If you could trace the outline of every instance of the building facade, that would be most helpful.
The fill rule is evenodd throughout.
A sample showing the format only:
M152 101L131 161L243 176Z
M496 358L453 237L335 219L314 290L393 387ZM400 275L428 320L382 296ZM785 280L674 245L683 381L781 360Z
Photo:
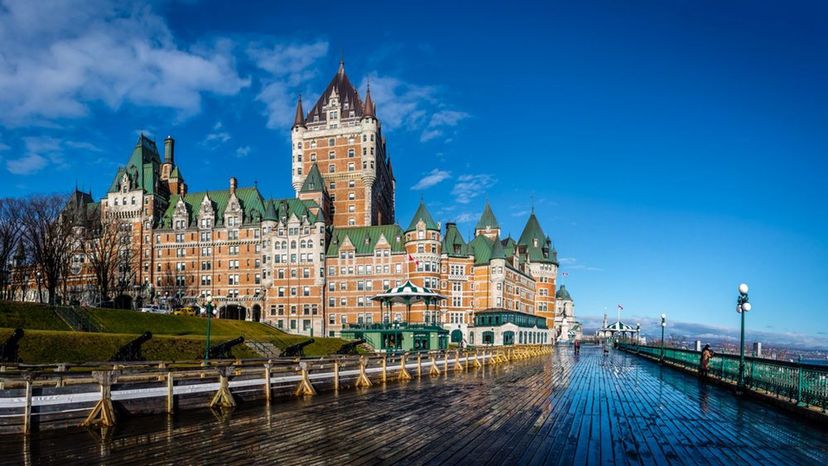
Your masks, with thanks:
M382 322L380 306L369 298L406 280L436 290L448 298L436 309L413 305L411 322L437 322L450 331L459 330L466 340L476 312L497 309L543 318L550 330L555 325L556 305L557 252L532 211L518 240L504 235L488 201L476 225L473 238L465 239L455 224L437 222L422 201L405 228L396 222L395 180L381 125L369 88L363 99L351 83L342 64L324 92L306 114L300 97L291 131L291 161L293 198L266 199L256 186L242 186L231 176L225 189L190 192L182 169L175 162L175 140L166 137L162 156L153 140L141 135L125 165L117 170L107 194L96 202L89 194L75 192L70 203L79 226L114 218L122 228L129 272L121 292L138 304L151 302L169 306L202 303L211 295L221 318L258 320L297 334L336 335L350 325ZM90 276L82 254L78 254L78 270L71 286L88 291ZM391 314L391 320L407 320L402 307Z

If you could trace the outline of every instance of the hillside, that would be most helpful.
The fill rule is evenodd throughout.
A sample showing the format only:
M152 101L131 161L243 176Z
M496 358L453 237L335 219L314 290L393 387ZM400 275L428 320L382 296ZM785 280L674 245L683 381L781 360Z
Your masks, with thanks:
M94 327L96 331L84 332L74 331L50 306L32 303L0 302L0 342L4 341L14 328L21 327L26 333L20 344L20 357L28 363L95 361L108 360L119 347L146 331L152 332L154 338L142 346L144 355L147 360L185 360L198 358L204 349L207 322L203 318L142 313L134 311L90 308L80 311ZM242 336L249 341L269 342L281 348L307 340L307 336L291 335L262 323L229 320L213 319L211 323L211 340L213 344ZM315 342L304 349L307 356L320 356L335 352L345 341L338 338L314 337ZM260 357L253 350L245 346L237 346L233 353L238 357Z

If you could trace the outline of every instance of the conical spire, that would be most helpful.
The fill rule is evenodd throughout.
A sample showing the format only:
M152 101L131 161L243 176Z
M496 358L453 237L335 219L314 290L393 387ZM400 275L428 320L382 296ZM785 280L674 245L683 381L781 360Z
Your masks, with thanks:
M426 207L424 202L421 200L417 210L406 232L416 230L417 224L421 219L425 224L426 229L439 231L439 228L431 215Z
M340 60L338 71L339 76L340 75L344 75L345 73L345 67L344 56L342 56Z
M500 236L496 236L493 243L492 248L491 259L506 259L506 252L504 247L499 237Z
M315 161L312 165L310 170L300 190L300 192L304 193L309 192L320 192L325 190L325 187L320 171L316 162Z
M302 104L301 94L298 98L295 116L293 127L301 126L303 127L305 126L304 115Z
M369 117L376 118L376 107L372 99L370 89L370 82L368 82L366 92L366 98L364 103L363 114L364 117Z
M487 200L482 214L475 228L477 230L488 230L499 229L500 227L488 201Z

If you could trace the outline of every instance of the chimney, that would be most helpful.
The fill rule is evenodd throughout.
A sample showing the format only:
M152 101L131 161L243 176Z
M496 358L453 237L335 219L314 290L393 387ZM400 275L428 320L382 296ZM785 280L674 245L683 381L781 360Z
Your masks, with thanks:
M237 180L235 177L231 177L230 180L230 193L231 195L235 195L237 186Z
M178 190L181 197L184 197L186 194L186 185L182 182L181 182L178 187L179 188Z
M165 151L164 158L164 162L170 164L174 164L174 140L171 136L167 136L164 141Z

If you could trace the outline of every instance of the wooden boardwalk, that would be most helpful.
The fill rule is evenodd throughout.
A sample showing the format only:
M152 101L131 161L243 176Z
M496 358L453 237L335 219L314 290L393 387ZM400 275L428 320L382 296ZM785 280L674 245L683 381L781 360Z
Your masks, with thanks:
M828 464L828 432L762 404L738 398L721 388L702 384L696 378L631 355L616 352L605 358L598 349L584 347L578 357L565 348L548 357L531 359L485 369L369 388L290 402L245 406L223 416L206 410L185 412L174 418L153 417L128 419L103 437L86 430L42 432L24 441L22 436L0 437L0 462L11 464L286 464L723 464Z

